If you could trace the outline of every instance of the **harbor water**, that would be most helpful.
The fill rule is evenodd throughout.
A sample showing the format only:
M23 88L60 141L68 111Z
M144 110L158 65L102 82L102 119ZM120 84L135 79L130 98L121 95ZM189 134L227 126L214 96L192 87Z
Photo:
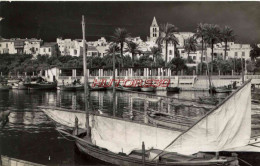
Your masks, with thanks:
M60 107L80 110L84 110L84 91L74 92L50 91L40 91L14 90L8 91L0 91L0 112L8 110L11 111L8 122L0 128L0 154L10 157L37 163L48 165L108 165L92 157L81 154L77 149L74 143L73 139L64 136L56 130L57 125L52 121L42 112L36 106L56 106ZM122 92L117 92L115 101L112 92L113 91L93 91L90 95L90 106L92 111L98 111L111 116L116 116L122 118L128 118L134 120L142 120L142 116L140 114L144 109L144 100L140 99L133 99L138 96L136 93ZM254 93L252 96L252 121L254 124L252 130L252 135L260 135L260 103L260 93ZM165 91L159 91L152 94L158 94L164 96L168 95L179 99L194 100L200 98L210 98L211 96L208 92L196 91L183 91L178 94L170 93L170 94ZM155 103L150 103L149 107L155 110L161 109L171 113L173 111L177 114L184 114L188 116L202 116L204 113L194 115L187 110L183 112L174 110L166 104L162 105ZM253 165L260 163L260 155L245 153L239 153L239 157ZM227 94L218 94L215 98L221 100L225 98ZM113 112L113 102L115 102L117 107L116 112ZM129 110L130 107L138 111L134 112ZM144 95L141 97L148 97Z

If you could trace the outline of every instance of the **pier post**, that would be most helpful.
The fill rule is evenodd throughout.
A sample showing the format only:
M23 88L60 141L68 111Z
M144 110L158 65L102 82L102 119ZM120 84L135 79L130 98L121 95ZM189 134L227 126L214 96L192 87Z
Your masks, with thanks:
M143 141L142 143L142 158L143 166L145 166L145 145Z

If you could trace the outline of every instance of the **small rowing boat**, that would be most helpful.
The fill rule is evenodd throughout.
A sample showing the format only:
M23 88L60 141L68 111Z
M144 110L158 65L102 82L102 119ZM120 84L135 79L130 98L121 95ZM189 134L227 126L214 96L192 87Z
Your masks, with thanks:
M166 113L158 112L147 112L147 117L149 122L156 125L167 127L180 130L183 131L187 130L190 127L197 121L194 119L182 116L175 115L171 115Z
M32 90L53 90L57 88L57 83L55 82L41 82L39 83L33 82L29 83L24 83L24 86Z
M180 92L180 88L178 87L166 87L167 92L171 92L178 93Z

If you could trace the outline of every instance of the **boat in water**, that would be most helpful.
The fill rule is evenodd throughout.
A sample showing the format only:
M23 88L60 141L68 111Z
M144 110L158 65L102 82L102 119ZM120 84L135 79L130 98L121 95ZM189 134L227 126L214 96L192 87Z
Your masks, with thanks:
M209 92L213 91L211 92L213 93L231 93L233 91L232 87L228 87L224 86L225 87L211 87L211 89L209 89Z
M156 87L143 87L142 86L141 91L146 92L155 92L156 91Z
M192 155L186 155L164 151L162 149L174 138L175 138L182 133L177 130L173 130L153 125L135 122L128 120L124 120L120 118L91 114L89 116L89 121L91 128L91 137L89 137L81 130L85 131L86 121L86 113L82 111L72 111L67 109L50 107L43 107L39 107L50 118L56 122L70 128L75 128L75 124L77 124L77 130L72 133L62 130L58 131L74 138L77 146L81 152L111 164L126 166L135 165L133 166L149 165L170 165L174 166L181 165L213 165L236 162L236 157L221 157L216 160L215 155L211 155L206 153L199 153ZM160 153L165 154L154 160L153 158ZM144 154L142 150L142 142L146 142L145 143Z
M28 90L28 87L24 86L24 82L19 82L17 83L13 83L12 88L13 89L24 90Z
M28 83L23 83L25 84L23 85L31 90L55 90L57 87L57 83L55 82L38 82L40 83L35 82L32 82Z
M171 115L167 113L159 112L147 112L147 118L149 122L158 126L162 126L167 127L178 130L183 131L187 130L190 127L196 122L196 120L191 118L185 117L186 116Z
M179 93L180 92L180 88L178 87L166 87L166 91L168 92Z

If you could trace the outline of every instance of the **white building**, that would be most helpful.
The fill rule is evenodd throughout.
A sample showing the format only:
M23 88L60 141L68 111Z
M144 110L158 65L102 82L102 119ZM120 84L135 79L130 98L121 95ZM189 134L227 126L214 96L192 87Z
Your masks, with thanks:
M74 46L74 41L73 41L70 39L64 39L64 40L61 38L57 38L56 42L57 42L59 50L62 56L66 55L70 55L70 49L72 49L76 46Z
M57 46L58 47L56 42L51 42L47 43L47 42L43 44L40 48L40 55L45 55L50 56L57 55L57 50L58 50Z
M227 54L226 59L231 58L241 58L248 59L250 58L250 54L251 48L249 44L236 44L233 42L228 42L227 45ZM224 59L225 51L225 44L223 41L222 43L218 43L214 45L214 50L213 48L214 54L214 58L221 57ZM211 60L211 49L209 46L207 49L207 54L210 58Z
M39 54L40 46L42 44L42 40L38 39L33 39L35 38L29 39L12 38L10 39L1 39L0 42L0 54L8 53L9 54L31 54L34 56L35 56Z
M28 39L30 40L25 40L24 43L24 53L27 54L32 54L35 58L40 52L40 47L42 43L42 40L34 39Z

